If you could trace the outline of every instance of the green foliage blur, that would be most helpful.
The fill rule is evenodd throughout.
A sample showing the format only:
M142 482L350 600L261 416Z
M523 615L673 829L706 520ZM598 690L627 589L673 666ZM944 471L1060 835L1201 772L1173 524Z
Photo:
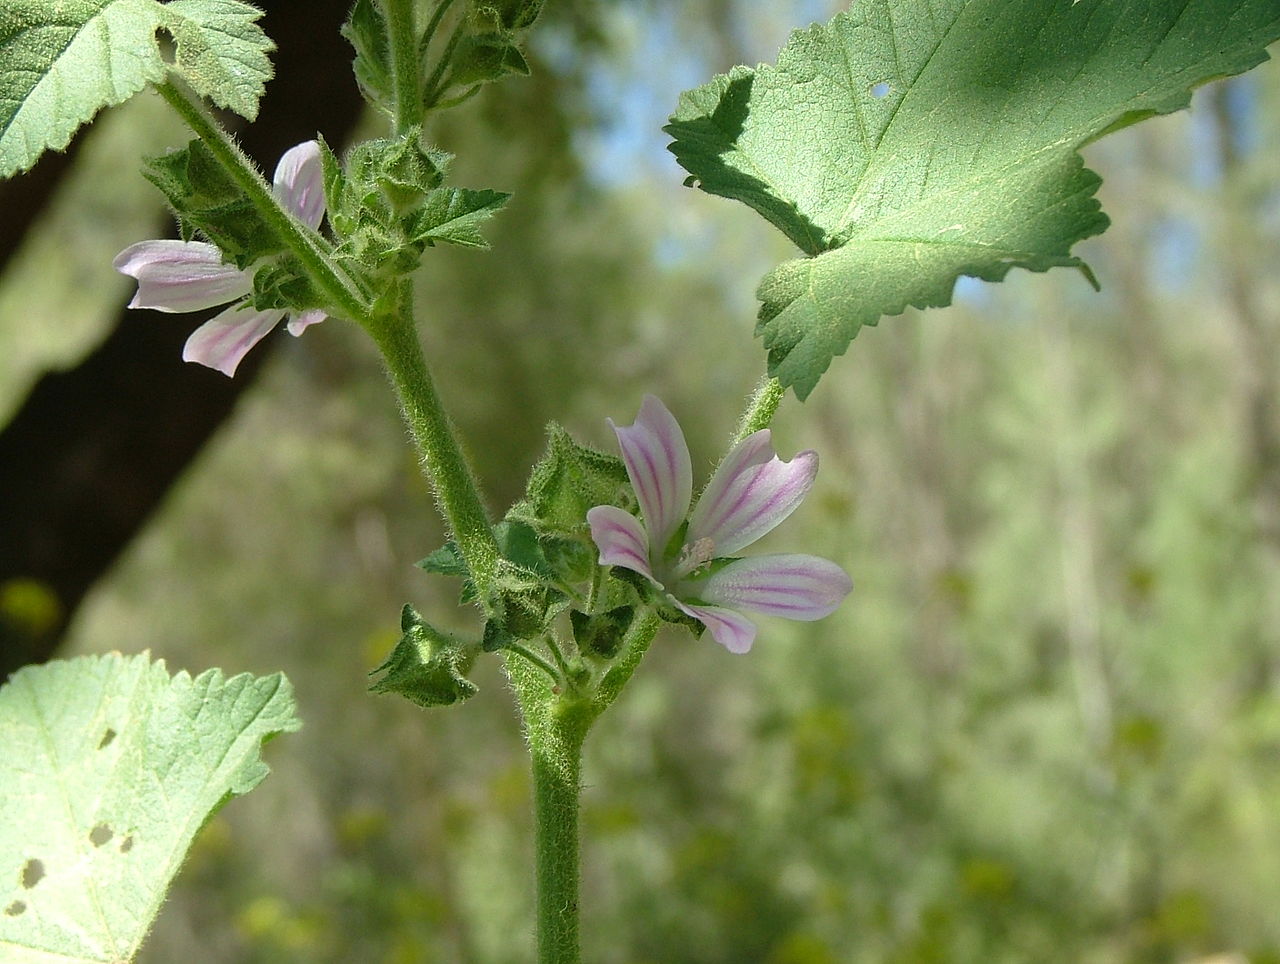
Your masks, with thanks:
M1002 286L963 285L953 308L892 318L862 332L803 407L788 397L773 427L781 455L816 447L823 461L814 494L768 546L829 556L851 571L856 590L834 617L812 625L769 621L746 658L676 632L660 636L629 689L588 738L584 798L584 960L609 964L1242 960L1280 962L1280 217L1280 68L1270 62L1242 79L1200 90L1190 112L1139 125L1087 150L1114 227L1078 248L1104 285L1098 295L1075 273L1012 274ZM304 731L267 749L274 773L250 798L230 805L202 833L140 960L160 962L525 962L533 957L529 780L515 716L494 659L476 665L480 693L464 705L423 713L404 700L368 695L366 676L394 645L405 601L447 628L474 628L451 583L412 568L444 538L375 355L358 330L329 322L287 341L250 395L76 619L69 651L150 650L176 668L287 673L296 687ZM685 189L660 131L679 91L736 62L771 58L792 26L833 12L821 3L548 3L528 51L533 77L488 89L435 131L459 181L514 192L489 231L494 251L429 250L419 280L424 343L496 510L517 499L551 418L602 449L613 445L604 416L629 423L645 391L657 392L684 424L701 478L718 457L764 361L752 335L755 281L790 250L750 210ZM66 325L85 351L128 286L105 277L101 303L67 317L16 266L0 287L0 305L21 297L39 326L0 325L0 408L11 410L32 370L67 358ZM131 223L91 234L102 261L148 232ZM138 138L123 137L98 163L134 164ZM138 176L153 221L163 209Z

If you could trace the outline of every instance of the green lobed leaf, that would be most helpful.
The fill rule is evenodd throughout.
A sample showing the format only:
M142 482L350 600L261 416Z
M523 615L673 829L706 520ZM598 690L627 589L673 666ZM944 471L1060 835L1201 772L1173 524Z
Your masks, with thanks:
M0 691L0 952L5 964L93 962L120 964L135 955L195 834L220 806L255 787L269 772L259 753L264 740L299 727L289 683L281 674L258 678L245 674L226 679L218 669L193 678L182 672L171 678L162 662L110 653L20 669Z
M256 23L262 12L238 0L81 0L5 0L0 7L0 178L29 168L46 149L63 149L77 129L104 107L123 102L148 84L163 81L171 69L183 77L197 92L251 120L256 117L258 101L272 72L268 54L274 47ZM174 41L173 65L166 64L156 34L167 33Z
M380 6L372 0L356 0L346 22L341 29L342 35L354 49L353 69L360 92L371 105L388 114L393 112L394 98L391 74L391 56L388 37L388 28Z
M1077 150L1089 141L1137 120L1185 107L1194 86L1249 69L1266 58L1264 47L1280 35L1280 3L1268 0L861 0L828 23L795 32L774 66L740 67L683 96L667 130L675 139L669 148L702 190L744 202L774 224L810 257L780 265L761 282L758 331L769 354L769 371L804 399L862 326L907 309L946 305L961 274L998 282L1015 266L1040 271L1059 265L1086 269L1070 252L1075 242L1103 231L1109 222L1094 197L1100 178L1085 168Z
M492 34L472 34L462 39L452 60L449 78L450 86L466 87L497 81L509 75L529 76L531 72L526 59L508 31Z
M268 56L275 46L257 24L262 12L252 5L234 0L168 0L164 7L164 25L176 42L175 66L192 88L218 105L252 121L257 117L258 102L274 72Z
M432 243L438 241L476 248L488 248L489 244L480 233L479 226L500 210L510 198L510 194L491 190L474 190L462 188L436 188L428 194L418 214L410 234L410 241Z
M450 541L418 562L416 566L429 573L438 574L455 577L470 578L470 572L455 541Z

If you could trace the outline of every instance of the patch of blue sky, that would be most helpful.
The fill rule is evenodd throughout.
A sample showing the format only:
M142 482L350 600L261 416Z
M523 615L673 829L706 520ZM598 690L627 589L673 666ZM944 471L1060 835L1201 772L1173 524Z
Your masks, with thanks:
M1183 218L1169 217L1160 220L1154 225L1148 240L1147 256L1149 277L1161 288L1166 291L1187 290L1204 279L1197 277L1204 255L1204 247L1200 234L1192 222Z
M726 25L709 28L699 19L692 23L682 17L680 3L637 3L613 5L606 13L609 47L585 67L589 85L589 109L599 122L579 134L579 149L592 179L602 186L619 186L653 178L679 186L684 175L665 148L670 139L661 129L677 106L681 92L701 85L732 65L714 62L713 52L735 47L747 62L773 61L793 26L828 19L839 6L830 0L801 0L784 8L768 0L738 0ZM550 63L567 66L565 58L573 55L565 40L549 34L542 39L542 53ZM726 29L728 45L707 42L706 29Z

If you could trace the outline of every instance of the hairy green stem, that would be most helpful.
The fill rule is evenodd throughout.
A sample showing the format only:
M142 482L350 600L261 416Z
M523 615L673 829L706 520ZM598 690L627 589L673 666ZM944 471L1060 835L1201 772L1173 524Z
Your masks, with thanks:
M624 639L621 654L605 674L598 688L594 701L596 716L616 700L622 689L631 678L661 626L661 619L652 612L643 612L637 616L628 630Z
M324 239L302 224L280 205L271 188L256 167L223 128L215 122L201 103L173 84L167 82L157 85L158 92L177 112L246 194L264 220L288 246L312 281L340 312L353 320L364 322L369 311L355 285L335 268L331 260L332 250Z
M554 632L549 632L544 638L550 653L563 678L567 681L570 675L570 669L562 648Z
M395 116L394 120L397 133L403 133L420 124L423 117L422 92L419 85L419 59L416 28L414 21L415 0L380 0L388 31L388 42L391 60L391 77Z
M550 741L550 747L531 741L535 820L537 946L539 964L577 964L580 960L579 925L580 870L579 865L579 800L581 784L581 750L585 727L573 733L560 724L557 739Z
M478 486L450 422L441 405L421 347L413 315L411 281L400 279L391 309L372 313L365 326L382 354L441 511L462 554L482 605L489 613L494 601L499 552Z
M730 444L736 444L749 435L764 428L768 427L786 391L776 378L765 376L759 383L749 400Z
M532 762L535 829L536 935L538 964L580 964L579 934L579 801L581 789L581 757L583 741L596 714L592 701L561 690L513 653L504 653L506 671L522 715Z

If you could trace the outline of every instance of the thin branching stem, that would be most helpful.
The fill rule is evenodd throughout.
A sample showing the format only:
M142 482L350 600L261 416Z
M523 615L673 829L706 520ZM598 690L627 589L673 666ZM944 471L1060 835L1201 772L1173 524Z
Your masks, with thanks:
M556 667L532 650L520 643L509 643L506 648L543 672L556 684L560 684L563 679L562 673L557 671Z
M456 0L439 0L433 13L422 35L418 48L419 59L424 57L440 23L446 13Z
M425 85L423 101L427 109L435 108L447 85L444 80L452 58L467 29L467 24L465 19L458 23L448 40L439 60L434 68Z

